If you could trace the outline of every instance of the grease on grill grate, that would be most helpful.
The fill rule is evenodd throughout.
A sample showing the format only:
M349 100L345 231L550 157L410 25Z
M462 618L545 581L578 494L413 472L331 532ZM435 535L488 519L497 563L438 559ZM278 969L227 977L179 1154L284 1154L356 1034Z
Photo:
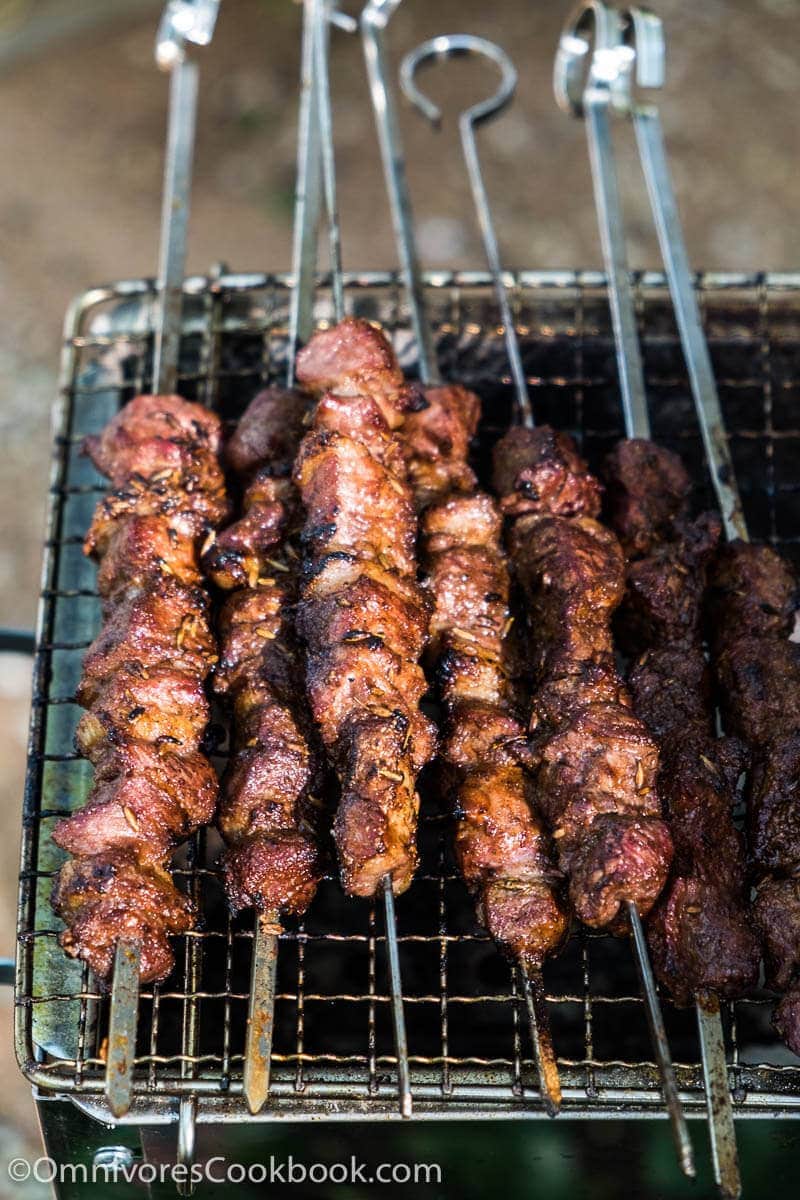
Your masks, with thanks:
M81 554L80 543L104 483L78 451L83 434L99 429L120 405L148 386L147 284L88 295L79 306L64 380L63 426L58 431L25 817L20 943L22 975L17 1040L31 1078L49 1088L99 1093L108 1004L91 991L87 973L61 953L47 895L61 856L48 839L56 816L83 803L91 772L71 747L79 712L72 700L84 651L99 622L93 567ZM511 969L475 922L470 901L452 865L449 822L439 796L423 789L422 866L415 884L397 906L413 1083L425 1093L419 1110L440 1109L453 1088L468 1087L471 1110L514 1111L536 1091L523 1002ZM325 881L303 923L291 925L280 944L274 1044L274 1104L298 1098L297 1115L320 1081L353 1107L393 1080L394 1063L381 916L363 902L345 897L333 879ZM793 373L800 358L800 279L706 280L702 294L720 393L751 533L800 562L800 382ZM229 921L214 864L219 842L211 830L179 856L178 882L198 893L203 927L177 944L177 969L165 983L142 993L136 1093L201 1089L213 1097L241 1084L253 914ZM661 1103L632 956L625 944L585 932L577 934L545 974L567 1105L598 1113ZM536 416L578 436L593 466L623 432L607 301L599 277L517 276L513 299ZM263 383L281 378L285 362L288 292L284 282L227 275L211 288L192 280L180 364L182 395L211 404L233 422ZM478 276L440 277L428 298L442 372L481 393L484 415L474 461L485 483L490 448L510 419L512 392L491 289ZM696 479L697 505L713 504L676 330L663 282L651 277L637 288L654 437L683 456ZM726 1012L732 1082L743 1112L800 1104L800 1064L779 1047L769 1027L769 997L757 995ZM404 367L413 366L413 350L395 279L374 276L351 281L346 290L349 310L381 321L393 334ZM668 1031L681 1082L703 1106L694 1014L666 1006ZM182 1054L182 1030L192 1011L200 1022L196 1055ZM328 299L321 293L320 316L330 316Z

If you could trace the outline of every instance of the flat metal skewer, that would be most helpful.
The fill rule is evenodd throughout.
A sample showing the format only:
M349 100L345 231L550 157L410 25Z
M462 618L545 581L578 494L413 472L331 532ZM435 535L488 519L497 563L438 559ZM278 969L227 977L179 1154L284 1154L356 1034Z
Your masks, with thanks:
M337 322L342 320L345 311L343 283L340 223L338 209L330 84L329 51L331 9L330 0L315 0L314 43L314 89L319 130L322 176L322 189L326 211L334 313Z
M398 1072L398 1086L400 1113L405 1118L411 1117L413 1109L407 1039L402 988L394 897L391 875L387 874L381 882L384 896L385 929L389 974L392 1017Z
M423 385L429 386L440 382L431 329L425 314L424 285L416 241L412 207L406 174L404 156L394 97L394 90L390 83L384 40L385 29L402 0L369 0L362 12L360 20L363 47L378 138L393 225L411 317L411 322L417 346L419 378Z
M176 389L181 326L182 290L196 117L198 73L196 64L187 58L186 42L206 46L212 38L220 0L170 0L164 11L157 34L155 57L160 68L171 71L170 91L160 239L158 291L153 371L153 393L172 394ZM129 1110L132 1097L138 1014L141 948L136 940L120 939L115 950L110 1001L108 1050L104 1090L114 1117L121 1117Z
M707 343L704 334L666 152L658 108L655 104L632 103L630 108L640 157L685 359L707 459L712 469L712 481L717 497L727 537L749 540ZM662 87L664 78L664 44L662 23L658 17L644 9L632 8L626 11L627 30L634 40L638 84L644 87Z
M319 125L315 76L316 6L320 0L304 0L301 69L300 101L298 125L297 178L296 184L293 229L293 283L290 306L289 341L287 352L287 386L293 387L296 354L299 348L310 336L313 329L313 314L318 246L318 228L320 208L321 163L319 141Z
M435 125L440 124L441 112L417 87L415 79L418 68L429 59L439 59L456 55L475 54L490 58L501 71L501 84L493 96L465 110L459 118L459 129L469 182L504 327L503 332L515 390L517 421L528 428L534 427L534 415L504 276L497 237L482 174L475 136L476 126L502 112L513 96L518 78L513 63L497 45L472 35L447 35L429 40L406 56L401 66L401 85L407 97ZM520 962L521 973L542 1100L549 1117L559 1113L562 1097L557 1061L554 1050L543 980L540 972L531 972ZM391 152L384 160L390 170L402 159L401 149L394 141L391 128L386 125L383 135ZM404 220L397 223L400 230L412 233L410 209L403 207ZM405 255L410 270L419 270L414 253ZM421 363L426 351L420 346ZM410 293L412 308L417 301ZM420 313L419 324L425 325Z
M325 201L334 308L337 321L344 315L340 225L338 215L329 72L329 26L334 25L347 32L354 33L358 26L354 18L333 8L331 0L303 0L304 8L297 167L293 230L293 285L290 307L287 386L293 386L295 360L298 349L313 333L315 288L318 253L318 230L323 194Z
M121 940L116 945L114 961L105 1082L105 1094L113 1116L119 1118L129 1111L132 1098L132 1080L137 1038L140 964L140 945L137 940Z
M624 44L621 19L618 13L599 1L580 4L569 18L556 54L554 84L557 102L565 110L583 117L586 129L592 180L608 286L623 411L628 436L649 436L649 423L634 301L628 268L624 231L611 132L610 108L632 59L632 52ZM584 32L591 25L595 29L593 50ZM587 73L584 87L583 70Z
M665 1029L664 1022L641 919L634 901L627 901L627 906L635 955L636 964L644 997L647 1020L661 1078L663 1094L670 1120L674 1142L683 1174L693 1179L696 1174L693 1151L685 1116L678 1091L677 1081Z
M553 1043L543 979L541 972L528 971L521 965L520 967L534 1053L542 1100L548 1116L552 1118L556 1117L560 1111L562 1096L559 1073Z
M702 328L657 108L632 101L633 78L642 87L659 88L664 80L664 44L661 20L643 9L629 9L622 15L597 2L581 5L571 17L560 43L555 70L555 95L563 110L585 117L594 191L610 293L627 437L650 438L650 427L617 182L609 113L612 107L632 116L641 161L705 448L728 537L748 537L724 428L711 362ZM739 1197L741 1187L719 999L706 995L695 998L715 1180L723 1196ZM673 1122L680 1154L683 1138ZM655 994L642 977L646 996ZM594 27L593 53L587 34Z
M727 1067L724 1034L718 997L712 993L701 993L696 998L695 1006L703 1066L711 1142L712 1162L715 1180L722 1196L727 1200L738 1200L742 1192L736 1138Z
M730 453L707 343L704 336L657 107L633 102L631 110L638 148L683 350L704 445L727 537L749 540ZM741 1194L741 1182L723 1028L718 997L704 992L695 1002L701 1051L715 1182L724 1197L736 1200ZM664 42L661 21L653 14L641 9L631 9L625 14L636 57L636 78L642 87L662 87L664 77Z
M176 387L182 319L182 294L190 204L193 154L194 150L199 73L197 65L187 54L187 43L208 46L213 35L219 8L219 0L168 0L156 38L156 63L170 74L168 129L163 188L158 276L158 307L156 320L153 374L154 394L172 394Z
M243 1074L243 1093L250 1112L255 1115L261 1110L269 1094L274 1022L275 992L278 955L281 928L277 912L259 913L255 922Z

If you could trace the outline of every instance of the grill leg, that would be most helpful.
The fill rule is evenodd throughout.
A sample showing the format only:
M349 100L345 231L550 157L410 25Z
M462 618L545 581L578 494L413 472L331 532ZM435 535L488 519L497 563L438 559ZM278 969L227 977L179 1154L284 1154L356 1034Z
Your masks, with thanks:
M38 1095L36 1099L37 1116L44 1145L43 1153L58 1165L69 1164L76 1169L67 1172L63 1185L58 1182L58 1174L50 1185L55 1200L65 1197L69 1200L90 1200L103 1193L102 1175L94 1184L91 1177L93 1163L110 1169L114 1162L127 1166L143 1160L143 1146L142 1129L134 1125L119 1125L111 1128L95 1120L68 1100L60 1099L48 1099ZM126 1185L122 1182L114 1185L109 1174L108 1193L119 1187L121 1197ZM139 1184L136 1194L149 1195L150 1188L145 1189ZM85 1168L85 1180L81 1168Z

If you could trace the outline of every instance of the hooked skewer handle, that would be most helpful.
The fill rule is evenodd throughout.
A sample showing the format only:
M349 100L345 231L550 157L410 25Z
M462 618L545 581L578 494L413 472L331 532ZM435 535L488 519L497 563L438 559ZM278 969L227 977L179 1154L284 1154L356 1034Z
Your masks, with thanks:
M219 0L170 0L165 9L156 39L156 60L160 68L170 72L170 89L167 148L164 174L158 278L159 303L156 324L153 375L153 389L156 394L171 394L176 388L182 317L182 290L185 264L198 91L198 67L187 55L186 44L206 45L211 41L219 7Z
M417 86L415 76L420 66L428 60L446 58L456 55L478 55L493 61L501 71L501 83L494 94L464 110L459 117L459 130L470 187L502 319L506 344L521 423L532 428L534 420L520 349L504 276L496 233L480 164L475 135L477 126L497 115L510 103L516 87L517 73L513 63L501 48L488 40L471 35L442 35L425 42L407 55L402 62L400 76L402 89L407 97L432 124L439 125L441 112Z

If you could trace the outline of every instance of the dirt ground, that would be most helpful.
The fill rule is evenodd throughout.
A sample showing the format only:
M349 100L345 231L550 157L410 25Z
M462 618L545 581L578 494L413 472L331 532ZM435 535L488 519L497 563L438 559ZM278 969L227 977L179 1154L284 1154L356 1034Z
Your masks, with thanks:
M155 269L167 84L153 64L153 41L159 6L146 0L108 5L72 0L70 21L54 0L30 0L37 36L19 36L0 56L0 312L0 611L0 624L29 627L35 615L49 443L49 415L56 388L61 322L69 298L96 282L152 274ZM738 270L796 268L800 263L800 135L797 36L800 0L657 0L669 40L668 76L662 111L692 262L697 267ZM281 269L289 267L300 9L292 0L225 0L212 48L200 52L202 89L188 268L202 272L218 260L240 269ZM560 0L441 0L427 5L408 0L391 25L392 46L399 52L438 32L474 32L496 40L513 55L521 76L515 107L479 135L506 264L548 268L600 265L583 129L556 109L550 88L554 47L569 4ZM385 267L395 263L358 38L333 32L333 86L345 265L356 268ZM480 266L483 262L452 118L436 134L415 114L404 110L403 124L424 259L427 266ZM0 953L12 953L16 854L29 680L27 660L5 655L0 671L0 807L8 829L0 854ZM656 266L658 258L630 129L619 127L623 186L634 266ZM492 86L491 70L471 62L432 68L426 82L450 115ZM0 1118L29 1139L34 1136L28 1091L12 1066L7 1038L0 1039Z

